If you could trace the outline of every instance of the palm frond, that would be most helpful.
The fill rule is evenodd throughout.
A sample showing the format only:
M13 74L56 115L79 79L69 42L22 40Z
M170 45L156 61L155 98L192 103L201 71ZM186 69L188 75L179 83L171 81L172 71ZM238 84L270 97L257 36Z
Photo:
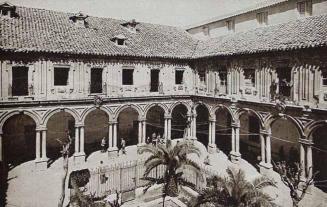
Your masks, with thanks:
M147 165L146 164L146 169L144 173L144 176L147 176L151 171L153 169L162 164L163 164L163 160L161 159L154 159L150 161L149 161Z
M257 189L261 189L268 186L272 186L277 187L276 184L276 182L274 180L270 179L269 178L265 176L260 176L262 177L259 177L254 180L253 181L252 183L255 188Z

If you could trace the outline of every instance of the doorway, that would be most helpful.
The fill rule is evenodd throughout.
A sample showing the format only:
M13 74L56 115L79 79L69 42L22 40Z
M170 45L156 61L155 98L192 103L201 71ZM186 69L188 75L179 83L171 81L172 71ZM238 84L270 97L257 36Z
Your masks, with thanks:
M158 92L159 86L159 70L151 70L151 77L150 92Z

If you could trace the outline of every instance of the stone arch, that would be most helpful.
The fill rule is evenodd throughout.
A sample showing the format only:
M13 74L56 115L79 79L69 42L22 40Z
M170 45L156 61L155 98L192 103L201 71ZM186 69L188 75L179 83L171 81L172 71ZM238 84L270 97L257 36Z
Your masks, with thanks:
M115 111L114 116L114 120L118 120L116 119L118 118L120 113L125 109L130 108L132 108L136 110L139 116L139 117L143 117L144 115L142 109L138 106L134 104L125 104L121 106Z
M171 114L175 107L181 104L184 105L187 109L189 114L191 112L191 108L189 104L185 102L179 101L177 102L175 102L169 109L169 113Z
M317 129L321 127L326 125L327 127L327 120L320 120L318 121L312 121L307 124L304 128L304 137L310 139L311 141L311 134Z
M304 128L301 122L291 116L284 114L282 116L278 115L270 115L263 121L265 129L268 130L270 130L270 128L273 122L281 118L285 118L292 122L295 126L297 128L298 132L302 139L303 136L304 138Z
M22 114L26 115L33 119L36 125L36 126L40 126L41 121L40 121L41 119L39 115L33 111L23 110L13 110L15 111L10 111L10 112L4 115L5 116L1 118L0 125L0 132L2 132L3 127L6 121L12 117L12 116Z
M250 113L250 114L255 116L259 121L260 127L263 129L265 129L265 127L263 119L261 115L252 109L246 108L242 108L238 109L235 113L235 118L236 116L238 121L241 116L242 115L246 113Z
M52 116L57 113L62 112L66 112L73 116L74 120L75 118L75 123L77 123L81 121L81 120L80 116L76 110L69 108L57 108L53 110L51 110L45 114L42 120L42 123L45 127L47 124L47 123Z
M153 107L157 106L163 109L166 115L167 113L168 115L168 110L169 110L167 106L165 104L159 103L152 103L148 105L147 105L145 109L144 110L144 117L146 117L149 110Z
M112 116L112 111L109 109L105 107L101 106L102 107L97 107L93 106L93 107L88 108L83 111L81 115L81 122L84 123L85 123L85 118L86 120L87 115L96 110L99 109L102 111L103 111L109 116L107 117L112 117L113 115Z
M212 114L216 114L216 112L220 109L226 110L229 114L232 120L232 122L235 122L235 119L234 114L231 109L227 106L222 104L220 104L216 106L212 109Z
M209 117L213 117L210 115L212 115L211 113L212 111L211 110L212 106L211 108L209 104L208 106L208 104L201 101L199 102L194 103L193 108L194 111L196 111L196 108L201 105L202 105L208 110L209 116Z

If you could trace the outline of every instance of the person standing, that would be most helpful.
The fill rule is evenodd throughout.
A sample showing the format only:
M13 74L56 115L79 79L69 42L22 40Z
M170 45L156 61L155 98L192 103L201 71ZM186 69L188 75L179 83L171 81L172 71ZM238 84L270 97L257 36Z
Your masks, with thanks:
M104 136L101 141L101 151L103 154L106 150L106 139Z
M124 138L121 138L121 149L123 154L126 154L126 148L125 150L126 145L126 142Z

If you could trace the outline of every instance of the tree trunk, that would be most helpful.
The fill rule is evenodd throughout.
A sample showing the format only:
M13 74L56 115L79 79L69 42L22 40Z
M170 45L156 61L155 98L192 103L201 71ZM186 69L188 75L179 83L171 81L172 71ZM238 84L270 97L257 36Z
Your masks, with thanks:
M167 196L163 196L163 207L165 207L165 197Z
M168 182L167 191L167 195L171 197L174 197L178 196L178 188L177 183L174 177L170 177L172 178L169 178Z
M63 170L64 168L64 173L62 177L61 193L60 199L59 200L58 207L63 207L63 205L65 197L65 184L68 172L68 156L65 156L63 161L64 163Z

